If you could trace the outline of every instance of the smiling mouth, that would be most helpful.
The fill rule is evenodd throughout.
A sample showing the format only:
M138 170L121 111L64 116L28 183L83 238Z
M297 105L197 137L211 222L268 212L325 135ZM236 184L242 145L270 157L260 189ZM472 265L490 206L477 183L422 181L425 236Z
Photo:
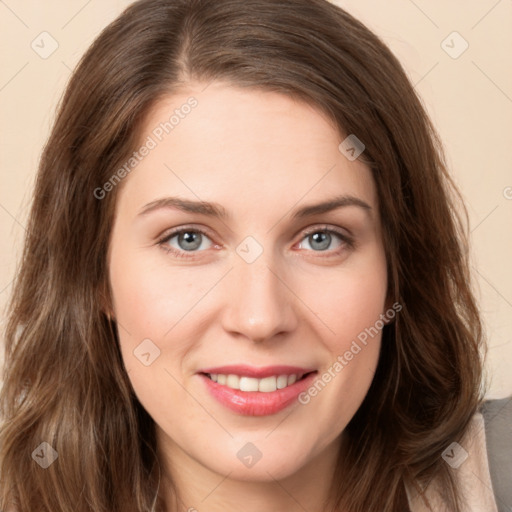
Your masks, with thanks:
M318 371L309 369L288 366L260 368L242 366L235 366L206 369L197 373L203 382L206 391L218 402L230 410L238 414L248 416L266 416L275 414L295 404L299 404L298 396L314 383Z
M213 373L201 373L215 383L226 386L232 389L244 392L258 392L267 393L274 392L281 389L284 389L304 379L317 371L311 371L310 372L286 374L278 374L269 376L262 378L249 377L244 375Z

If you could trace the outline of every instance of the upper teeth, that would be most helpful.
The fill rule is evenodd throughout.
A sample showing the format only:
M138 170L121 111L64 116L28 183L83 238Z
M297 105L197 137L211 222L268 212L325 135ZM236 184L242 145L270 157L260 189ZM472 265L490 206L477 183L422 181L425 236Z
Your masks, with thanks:
M213 381L237 390L251 392L249 391L272 392L284 388L294 383L299 379L297 374L273 376L260 379L256 378L235 375L231 374L227 375L223 374L209 374L209 376Z

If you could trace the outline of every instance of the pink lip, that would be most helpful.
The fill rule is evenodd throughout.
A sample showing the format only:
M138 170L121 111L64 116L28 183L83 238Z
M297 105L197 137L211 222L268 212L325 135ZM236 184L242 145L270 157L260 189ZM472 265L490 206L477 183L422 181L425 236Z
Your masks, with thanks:
M289 406L297 399L298 395L304 391L312 384L317 372L316 371L306 376L302 379L287 387L273 392L246 392L233 389L225 385L219 384L213 381L207 376L203 374L199 374L210 394L220 403L231 410L239 414L250 416L263 416L275 414ZM282 373L274 371L277 368L292 368L290 367L272 367L272 371L270 375L284 375L288 373ZM253 375L248 375L244 372L240 372L240 367L235 367L239 370L226 372L239 375L255 376ZM224 373L224 368L235 368L233 367L216 368L212 373ZM262 378L269 375L268 370L264 369L266 373ZM306 374L308 370L297 369ZM290 371L290 373L301 373L297 371Z
M227 375L231 374L256 378L263 378L273 376L297 374L299 379L303 375L310 372L315 371L315 368L304 368L292 366L282 365L262 367L259 368L246 365L226 365L228 366L214 367L199 370L197 373L219 374L223 374Z

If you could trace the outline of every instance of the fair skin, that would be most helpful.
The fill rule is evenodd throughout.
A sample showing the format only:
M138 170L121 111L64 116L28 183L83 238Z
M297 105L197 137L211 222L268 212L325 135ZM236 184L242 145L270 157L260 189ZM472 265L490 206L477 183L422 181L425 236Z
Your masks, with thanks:
M376 191L369 168L359 160L350 161L337 149L342 139L333 126L317 109L278 93L236 88L216 81L205 88L205 84L191 84L187 91L161 100L147 118L141 141L192 95L199 104L166 135L125 179L119 192L108 257L114 314L117 323L123 360L138 399L155 421L160 459L179 492L178 509L208 512L279 510L321 512L328 493L344 428L359 408L369 388L378 362L380 335L372 339L305 405L297 400L276 413L252 416L233 411L207 393L200 368L243 363L255 367L287 365L316 369L318 377L325 373L366 327L373 326L386 309L387 273ZM223 218L166 207L139 214L147 204L169 196L220 204L230 216ZM306 217L292 218L297 209L329 200L335 196L348 196L368 205L351 204ZM148 367L133 352L147 338L161 353ZM263 250L255 260L248 263L236 249L250 235ZM187 226L201 243L193 249L177 235L158 244L171 229ZM250 442L261 452L261 458L249 468L236 454ZM162 490L171 511L174 496L164 478ZM315 241L312 232L331 234L327 242ZM353 246L328 229L336 229L353 240ZM190 256L182 259L165 248Z

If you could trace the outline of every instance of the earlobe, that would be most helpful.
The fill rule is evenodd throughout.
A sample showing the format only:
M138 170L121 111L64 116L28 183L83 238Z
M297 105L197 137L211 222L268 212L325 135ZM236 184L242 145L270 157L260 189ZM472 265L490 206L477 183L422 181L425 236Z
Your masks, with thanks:
M101 307L101 310L108 320L109 321L115 321L115 318L113 313L110 308Z
M109 322L111 321L115 321L115 318L112 312L110 311L106 311L102 309L103 312L107 318Z
M381 316L381 319L384 321L385 325L394 324L397 311L395 307L398 301L393 301L392 297L388 295L385 302L385 307L384 311Z
M115 317L113 309L111 305L111 302L109 294L103 290L100 290L98 294L100 303L100 309L102 313L106 316L109 321L115 321Z
M389 325L394 323L394 318L390 318L388 315L388 311L390 310L386 310L384 314L383 313L383 318L385 325Z

